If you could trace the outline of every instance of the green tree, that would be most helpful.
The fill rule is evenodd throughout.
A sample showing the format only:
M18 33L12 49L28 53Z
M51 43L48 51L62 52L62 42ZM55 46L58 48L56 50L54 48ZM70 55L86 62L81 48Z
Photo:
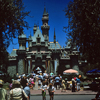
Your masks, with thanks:
M13 39L17 37L18 35L22 33L24 27L29 28L29 26L27 22L25 21L25 17L29 15L29 12L25 11L24 8L25 8L23 3L22 0L0 0L0 61L1 61L0 63L1 66L4 62L2 58L5 56L5 52L2 52L8 47L11 41L13 44Z
M76 42L77 46L78 46L83 59L87 59L87 61L91 64L99 64L100 60L100 0L73 0L73 3L71 0L68 5L65 9L65 13L67 18L69 19L69 23L67 27L64 27L64 28L67 33L67 37L71 38L73 42Z

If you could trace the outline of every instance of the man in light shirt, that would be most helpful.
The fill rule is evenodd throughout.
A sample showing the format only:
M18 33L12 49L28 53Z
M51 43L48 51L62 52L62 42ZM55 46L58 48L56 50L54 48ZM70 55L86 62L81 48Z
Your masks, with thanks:
M0 80L0 100L7 100L7 94L5 89L1 87L3 87L3 80Z

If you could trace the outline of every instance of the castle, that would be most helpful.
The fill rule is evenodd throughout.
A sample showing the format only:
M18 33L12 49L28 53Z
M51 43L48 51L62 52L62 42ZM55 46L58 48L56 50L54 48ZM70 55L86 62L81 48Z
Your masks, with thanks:
M8 66L8 70L7 72L12 76L17 73L21 74L24 73L29 73L36 70L37 66L38 67L42 70L43 73L46 69L47 73L53 72L52 73L56 74L60 73L62 74L64 70L71 68L76 70L79 71L78 57L79 53L77 50L75 43L73 45L70 38L65 48L63 46L63 49L57 41L56 42L55 28L54 31L54 40L53 42L49 42L49 32L50 26L48 24L49 18L49 14L47 12L45 6L44 9L42 20L42 24L43 23L41 27L42 33L37 25L34 25L33 31L34 35L32 36L30 35L28 39L24 33L21 33L18 37L19 49L13 49L10 55L9 56L10 65ZM26 44L28 41L28 48L26 48Z

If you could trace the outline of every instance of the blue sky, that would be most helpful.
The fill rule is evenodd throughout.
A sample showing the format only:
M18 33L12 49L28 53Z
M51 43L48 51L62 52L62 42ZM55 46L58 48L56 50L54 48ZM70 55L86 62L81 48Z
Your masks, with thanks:
M25 11L30 11L30 15L29 13L30 16L35 16L31 18L32 17L26 17L26 19L25 19L29 24L30 27L27 31L26 27L24 30L24 34L26 34L27 38L28 38L30 34L33 36L33 28L34 24L38 24L39 26L40 31L41 29L41 34L42 32L41 28L42 24L42 17L44 9L44 5L45 5L47 12L48 10L49 16L49 21L48 23L50 27L49 34L49 41L52 42L53 40L54 33L54 29L55 27L56 41L58 41L62 48L64 45L64 47L66 46L65 41L66 43L66 34L67 33L63 32L63 27L68 25L68 20L65 16L65 12L63 11L67 6L67 5L70 0L23 0L24 6L26 6L25 9ZM14 39L14 43L16 44L12 44L12 42L7 50L10 54L11 53L13 49L19 49L18 39Z

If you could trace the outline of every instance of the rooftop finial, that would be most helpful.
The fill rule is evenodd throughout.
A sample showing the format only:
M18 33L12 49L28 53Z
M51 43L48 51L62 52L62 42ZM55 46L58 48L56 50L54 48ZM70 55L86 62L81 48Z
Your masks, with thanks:
M38 20L37 25L39 28L39 22Z
M46 10L45 1L44 4L44 10L43 15L46 15L47 14Z
M45 0L44 2L44 8L45 6Z
M55 27L54 29L54 43L56 43L56 38L55 31Z

